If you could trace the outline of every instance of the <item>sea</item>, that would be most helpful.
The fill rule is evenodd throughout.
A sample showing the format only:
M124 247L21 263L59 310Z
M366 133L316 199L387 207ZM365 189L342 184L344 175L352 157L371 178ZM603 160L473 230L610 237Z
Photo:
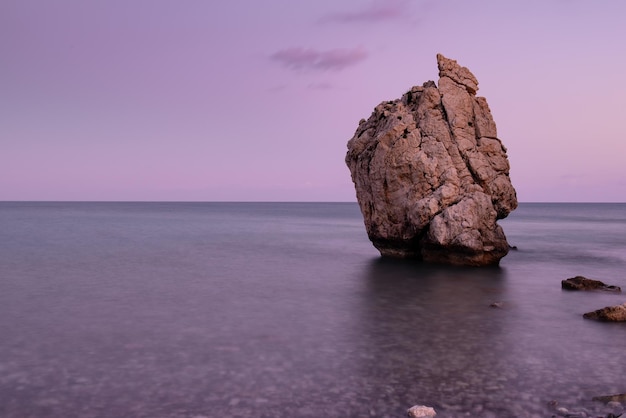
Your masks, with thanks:
M0 202L0 417L147 417L404 417L413 405L433 406L439 417L486 417L617 416L626 405L626 323L604 323L582 318L585 312L626 302L626 293L565 291L560 281L580 275L626 289L626 204L525 203L500 222L513 248L497 267L465 268L422 264L416 261L383 259L369 241L357 203L4 202Z

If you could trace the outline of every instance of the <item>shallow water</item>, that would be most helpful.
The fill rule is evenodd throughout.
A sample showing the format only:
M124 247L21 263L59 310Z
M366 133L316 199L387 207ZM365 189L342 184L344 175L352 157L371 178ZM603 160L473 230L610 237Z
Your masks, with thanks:
M595 396L626 392L626 324L606 324L582 319L583 312L626 302L624 294L567 292L560 289L560 280L580 274L626 288L626 204L523 204L502 223L511 244L517 246L497 268L455 268L381 259L368 241L356 203L1 203L0 209L0 417L292 417L403 416L414 403L434 406L439 416L548 417L554 413L546 404L552 400L571 410L607 413L607 405L590 400ZM489 307L499 301L502 308Z

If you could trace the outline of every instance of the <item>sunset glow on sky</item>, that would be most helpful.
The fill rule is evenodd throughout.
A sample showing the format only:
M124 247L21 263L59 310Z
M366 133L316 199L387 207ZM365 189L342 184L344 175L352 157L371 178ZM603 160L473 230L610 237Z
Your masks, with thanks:
M436 54L441 53L469 68L479 80L479 95L487 98L511 164L511 177L520 201L626 201L626 82L626 2L615 0L596 2L586 0L476 1L394 0L298 1L288 0L178 1L112 0L92 2L81 0L2 0L0 8L0 200L349 201L355 201L355 192L344 159L347 144L362 118L367 118L378 103L398 98L412 86L438 78Z

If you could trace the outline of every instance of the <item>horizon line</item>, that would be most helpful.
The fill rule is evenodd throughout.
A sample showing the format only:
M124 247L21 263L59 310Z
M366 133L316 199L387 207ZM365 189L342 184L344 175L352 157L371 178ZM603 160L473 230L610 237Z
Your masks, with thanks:
M336 201L330 200L244 200L70 200L0 200L0 203L358 203L356 200L349 201L339 200ZM520 201L519 204L626 204L626 201Z

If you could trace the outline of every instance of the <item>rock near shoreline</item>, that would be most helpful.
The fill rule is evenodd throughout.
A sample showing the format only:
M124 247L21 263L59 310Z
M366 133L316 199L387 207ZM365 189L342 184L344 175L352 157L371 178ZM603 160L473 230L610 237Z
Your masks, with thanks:
M561 281L562 289L569 290L596 290L609 291L619 293L621 292L621 288L617 286L612 285L608 285L601 281L597 280L589 279L582 276L575 276L575 277L566 279Z
M478 81L468 69L438 53L439 86L432 81L413 87L399 99L382 103L376 107L368 120L361 120L353 138L349 142L346 157L369 238L383 256L420 259L429 262L459 265L494 265L509 252L509 246L502 228L496 223L517 207L516 193L509 178L509 164L505 148L497 136L496 126L486 100L476 96Z
M411 418L432 418L437 415L435 410L431 407L420 405L416 405L407 410L407 416Z
M585 313L583 317L587 319L592 319L605 322L626 322L626 302L625 304L614 306L608 306L595 311Z

